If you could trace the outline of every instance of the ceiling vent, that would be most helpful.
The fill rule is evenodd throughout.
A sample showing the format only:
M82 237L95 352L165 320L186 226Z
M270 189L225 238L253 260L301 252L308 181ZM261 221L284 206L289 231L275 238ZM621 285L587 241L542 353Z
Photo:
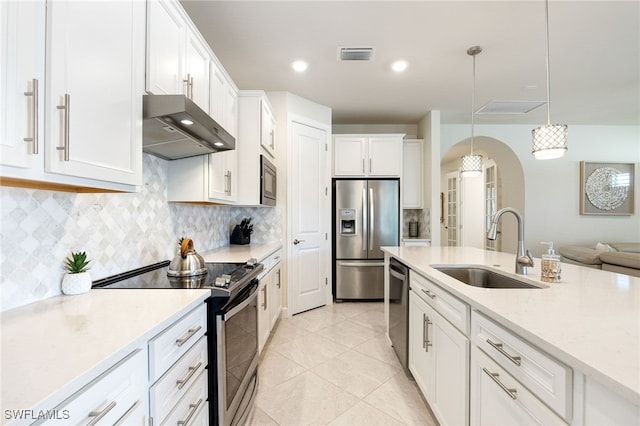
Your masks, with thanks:
M374 51L373 47L338 47L338 60L343 61L371 61L373 58Z
M480 108L475 113L479 115L520 114L526 114L545 104L545 101L491 101Z

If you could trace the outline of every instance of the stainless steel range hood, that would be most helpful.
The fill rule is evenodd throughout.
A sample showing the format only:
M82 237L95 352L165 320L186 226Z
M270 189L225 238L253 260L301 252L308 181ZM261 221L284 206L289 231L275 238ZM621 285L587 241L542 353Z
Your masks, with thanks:
M190 99L183 95L143 95L143 151L165 159L171 160L235 149L235 138Z

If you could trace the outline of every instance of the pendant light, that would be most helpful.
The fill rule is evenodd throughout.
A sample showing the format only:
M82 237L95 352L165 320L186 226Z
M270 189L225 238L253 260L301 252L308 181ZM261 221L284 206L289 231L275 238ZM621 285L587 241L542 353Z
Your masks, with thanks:
M475 87L475 56L482 52L482 48L479 46L474 46L467 49L467 54L473 57L473 76L472 85L471 108L471 150L470 155L466 155L462 157L461 176L464 177L474 177L479 176L482 172L482 162L483 158L482 155L474 154L473 151L474 133Z
M532 130L532 154L537 159L553 159L562 157L568 151L568 126L563 124L551 124L550 111L550 71L549 48L549 1L545 0L546 22L546 67L547 89L547 124L536 128Z

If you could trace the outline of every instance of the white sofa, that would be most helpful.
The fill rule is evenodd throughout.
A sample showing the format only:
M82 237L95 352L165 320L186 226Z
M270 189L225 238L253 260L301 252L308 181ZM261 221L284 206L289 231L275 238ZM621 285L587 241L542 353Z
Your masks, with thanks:
M574 245L560 246L558 251L561 256L561 261L566 263L615 272L640 277L640 243L636 242L610 242L608 243L598 243L592 246Z

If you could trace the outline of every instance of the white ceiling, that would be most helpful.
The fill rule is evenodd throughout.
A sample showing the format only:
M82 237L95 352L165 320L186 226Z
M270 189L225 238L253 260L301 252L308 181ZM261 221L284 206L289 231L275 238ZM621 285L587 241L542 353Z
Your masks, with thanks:
M545 1L281 1L207 1L181 0L184 7L240 89L287 91L332 108L334 124L415 124L430 110L441 110L442 123L469 123L471 104L472 58L466 54L467 48L479 44L484 51L476 57L476 109L492 100L545 100ZM550 29L552 122L568 124L640 124L640 1L569 1L551 0L549 5ZM526 115L504 115L476 116L476 123L526 124L546 122L546 109L542 107ZM338 62L337 55L338 46L374 46L375 54L372 62ZM399 74L390 71L390 63L397 59L409 60L409 69ZM297 74L289 66L296 58L310 62L305 74Z

